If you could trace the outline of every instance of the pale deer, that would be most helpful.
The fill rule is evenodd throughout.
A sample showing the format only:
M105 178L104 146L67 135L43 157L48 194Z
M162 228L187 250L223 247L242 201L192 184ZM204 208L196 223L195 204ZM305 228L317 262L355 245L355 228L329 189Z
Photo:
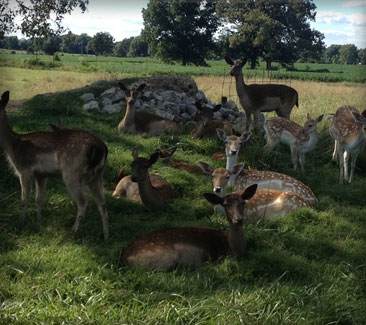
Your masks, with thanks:
M268 112L275 111L278 116L289 119L292 109L295 105L298 106L298 94L296 90L291 87L285 85L271 84L253 84L247 85L244 81L242 69L247 60L239 61L234 62L230 57L225 56L225 61L231 66L230 75L235 77L236 88L240 103L246 114L246 129L249 130L251 123L251 116L253 113L255 127L258 127L260 112Z
M313 149L318 139L317 125L322 119L324 115L321 115L315 119L312 119L308 112L306 121L303 127L293 121L280 117L274 117L269 119L264 122L264 126L266 141L265 150L272 150L279 142L286 144L290 147L292 160L295 170L297 170L298 159L300 161L301 169L304 172L305 154Z
M229 122L219 120L215 120L213 117L214 113L219 110L222 106L222 104L218 104L212 109L208 107L204 106L199 102L197 100L196 104L197 110L194 117L197 123L193 130L192 130L191 134L194 138L215 137L216 133L216 129L219 128L223 129L228 132L231 132L233 129L233 125Z
M296 193L305 201L311 204L315 204L318 202L316 197L309 187L300 181L292 177L285 174L270 171L250 170L244 170L244 164L242 163L234 166L231 172L224 168L218 168L214 169L207 163L200 161L199 163L201 168L204 173L212 176L213 186L214 184L213 190L216 194L221 195L229 184L229 180L232 176L233 180L232 186L234 190L241 190L253 184L257 184L259 189L270 189L284 191L291 191Z
M196 267L201 265L206 262L213 262L226 257L231 257L239 259L245 256L246 250L246 237L243 229L244 209L246 203L254 194L256 190L256 185L252 185L240 194L231 194L227 195L222 198L212 193L204 193L204 197L211 203L216 205L219 204L223 206L226 212L226 217L229 224L229 232L225 233L216 229L199 227L191 227L173 228L152 232L132 242L120 256L121 261L126 265L132 267L140 267L143 269L170 270L178 266L185 267Z
M0 105L0 145L3 149L9 162L20 181L22 209L19 223L23 225L25 219L33 181L35 180L37 212L37 222L41 223L41 213L42 201L46 188L47 177L55 175L61 175L68 191L77 204L77 215L72 230L77 233L80 222L84 218L87 206L87 202L83 190L84 185L88 185L95 199L102 219L104 237L106 241L109 236L108 218L103 191L103 172L106 162L108 149L105 144L99 137L85 130L61 129L50 132L36 132L24 134L16 134L9 125L5 109L9 99L9 90L2 94Z
M173 190L165 179L157 175L151 174L148 173L148 169L159 159L159 152L155 152L147 159L138 156L138 152L135 148L132 152L133 161L131 165L131 175L123 177L118 183L112 195L117 198L125 196L130 200L141 202L148 207L155 207L164 205L173 197Z
M267 183L262 181L262 184L257 184L258 188L254 196L246 203L245 214L250 218L269 217L280 216L286 214L299 208L307 207L308 208L313 208L312 204L301 195L285 188L285 190L273 189L269 187L263 187ZM213 169L207 164L203 162L200 162L200 166L204 172L212 176L213 190L218 196L223 196L228 185L228 180L235 173L234 177L238 176L243 167L243 164L235 166L232 172L231 172L224 168L219 168ZM237 184L235 193L239 193L241 189ZM223 213L222 209L215 207L217 213ZM290 186L289 188L294 188L302 193L303 191L299 190L299 188Z
M180 134L181 132L180 126L174 121L168 120L158 116L141 112L136 112L135 102L138 96L141 95L147 84L142 84L136 88L127 88L123 83L119 82L118 84L121 89L125 92L126 96L126 109L125 114L123 118L120 122L118 126L118 131L123 132L135 134L138 133L143 133L148 135L155 136L159 135L165 132L172 134Z
M218 138L222 140L223 141L225 145L226 161L226 167L230 172L234 166L238 164L238 162L239 152L243 144L247 142L250 138L251 136L251 132L244 132L240 135L242 136L233 135L227 136L224 130L218 128L216 131ZM230 186L233 180L232 177L229 181Z
M162 161L171 166L177 169L188 171L188 172L196 174L202 174L202 171L200 167L196 165L193 165L187 162L183 161L177 161L172 159L172 156L175 152L178 146L174 146L168 149L161 149L159 148L155 150L158 152Z
M331 135L335 141L333 156L333 161L338 159L340 168L339 181L342 185L344 179L350 183L352 182L356 161L360 150L365 146L366 140L366 110L363 111L361 116L357 109L351 106L343 106L337 109L335 114L328 115L327 118L331 119L330 130ZM350 157L351 161L350 168L348 165Z

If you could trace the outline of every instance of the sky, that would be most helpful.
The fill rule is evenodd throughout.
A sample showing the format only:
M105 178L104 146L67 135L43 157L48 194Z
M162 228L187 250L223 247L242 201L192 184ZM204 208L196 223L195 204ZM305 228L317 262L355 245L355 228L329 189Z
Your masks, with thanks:
M82 14L79 9L75 9L71 15L66 15L62 25L76 34L86 33L92 37L98 32L108 32L118 41L133 36L138 36L143 28L142 8L146 8L148 0L89 0L88 10ZM326 46L333 44L354 44L359 48L366 48L366 0L315 0L314 2L317 8L316 22L311 22L311 27L323 33L325 37L324 41Z

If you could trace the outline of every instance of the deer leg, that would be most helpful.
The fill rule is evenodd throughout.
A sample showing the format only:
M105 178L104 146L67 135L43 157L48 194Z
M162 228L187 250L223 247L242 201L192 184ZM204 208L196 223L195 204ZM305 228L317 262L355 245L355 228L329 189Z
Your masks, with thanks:
M301 171L304 171L305 159L305 154L306 153L302 152L300 153L299 154L299 159L301 167Z
M29 175L22 175L20 176L21 194L21 204L22 208L21 215L19 220L20 222L21 227L24 223L25 218L30 196L33 177Z
M246 122L245 129L247 131L249 131L251 126L251 113L247 111L245 111L245 124Z
M106 207L103 189L102 175L101 175L90 182L88 183L89 187L94 197L98 207L98 209L102 219L103 229L104 239L105 243L108 240L109 236L109 219Z
M339 175L339 183L342 184L343 184L344 176L344 162L343 149L340 145L338 141L336 150L338 154L339 166L340 170Z
M349 178L349 182L350 184L353 179L354 172L355 166L359 152L360 152L360 150L356 150L358 151L355 151L353 155L351 155L351 165Z
M298 150L292 146L290 147L291 151L291 154L294 167L294 170L297 170L298 156Z
M343 154L344 164L344 177L345 181L348 181L349 179L349 156L350 156L348 151L345 150Z
M338 147L337 143L337 140L335 140L334 146L334 150L332 156L332 161L336 161L337 159L337 145Z
M44 195L47 183L47 178L38 176L35 180L36 188L36 193L35 195L37 207L37 221L39 225L41 222L41 216L42 202Z

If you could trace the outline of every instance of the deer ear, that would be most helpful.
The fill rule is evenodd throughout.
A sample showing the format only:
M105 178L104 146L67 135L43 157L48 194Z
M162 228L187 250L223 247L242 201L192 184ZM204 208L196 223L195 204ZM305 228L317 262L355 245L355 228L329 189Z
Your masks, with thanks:
M195 105L198 110L202 110L202 105L200 101L196 101L195 104Z
M10 95L9 91L6 91L2 94L0 102L0 108L4 109L6 106L9 100L9 93Z
M158 159L160 155L160 153L159 152L155 152L152 154L151 155L149 159L149 164L151 165L155 163Z
M216 112L220 110L222 106L222 104L220 104L216 105L213 109L213 112Z
M240 137L240 141L243 142L247 142L250 138L252 134L251 132L243 132L241 136Z
M227 64L231 66L234 65L234 62L229 56L225 55L224 58Z
M123 90L123 91L127 91L128 89L125 85L124 83L120 82L118 82L118 84L119 88Z
M366 117L366 109L364 110L363 111L361 114L365 119Z
M225 105L227 102L227 97L226 96L222 96L221 101L222 105Z
M230 173L231 175L236 176L242 171L244 167L244 163L239 163L241 164L236 165L233 167L231 172Z
M172 156L175 152L177 150L177 146L172 146L171 149L170 147L168 151L170 156Z
M323 113L322 115L321 115L316 119L316 123L318 123L323 119L324 115Z
M146 84L142 84L135 90L138 92L140 92L144 90L146 86Z
M352 112L353 117L356 122L361 123L365 123L366 121L366 117L364 117L360 114L356 112Z
M138 151L135 147L132 152L132 155L133 159L137 159L138 157Z
M247 58L243 58L240 65L242 68L247 62Z
M218 138L222 140L222 141L226 141L226 136L227 138L225 131L223 129L219 128L217 128L216 131Z
M213 193L204 193L203 195L206 199L209 202L214 205L219 205L217 204L222 205L223 203L223 198L220 197Z
M242 195L241 194L242 199L247 200L248 200L253 197L256 192L258 185L256 184L254 184L250 186L245 189Z
M213 172L213 168L208 164L202 161L199 161L199 164L202 171L206 174L211 175Z

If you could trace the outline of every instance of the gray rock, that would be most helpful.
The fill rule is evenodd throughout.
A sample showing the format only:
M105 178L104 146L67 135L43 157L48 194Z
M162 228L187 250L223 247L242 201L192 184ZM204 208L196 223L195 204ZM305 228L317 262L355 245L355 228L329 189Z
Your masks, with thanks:
M94 101L91 101L83 105L83 109L87 111L90 111L99 110L99 103L97 101L93 100Z
M205 102L206 103L207 103L207 99L204 93L200 90L195 94L195 96L196 100Z
M230 100L225 104L225 108L232 110L238 111L238 108L235 102L231 100Z
M83 102L85 103L89 102L96 99L95 98L95 97L93 93L86 93L84 94L80 97Z
M120 104L111 104L104 106L102 110L107 113L112 114L116 113L121 112L122 108L122 105Z

